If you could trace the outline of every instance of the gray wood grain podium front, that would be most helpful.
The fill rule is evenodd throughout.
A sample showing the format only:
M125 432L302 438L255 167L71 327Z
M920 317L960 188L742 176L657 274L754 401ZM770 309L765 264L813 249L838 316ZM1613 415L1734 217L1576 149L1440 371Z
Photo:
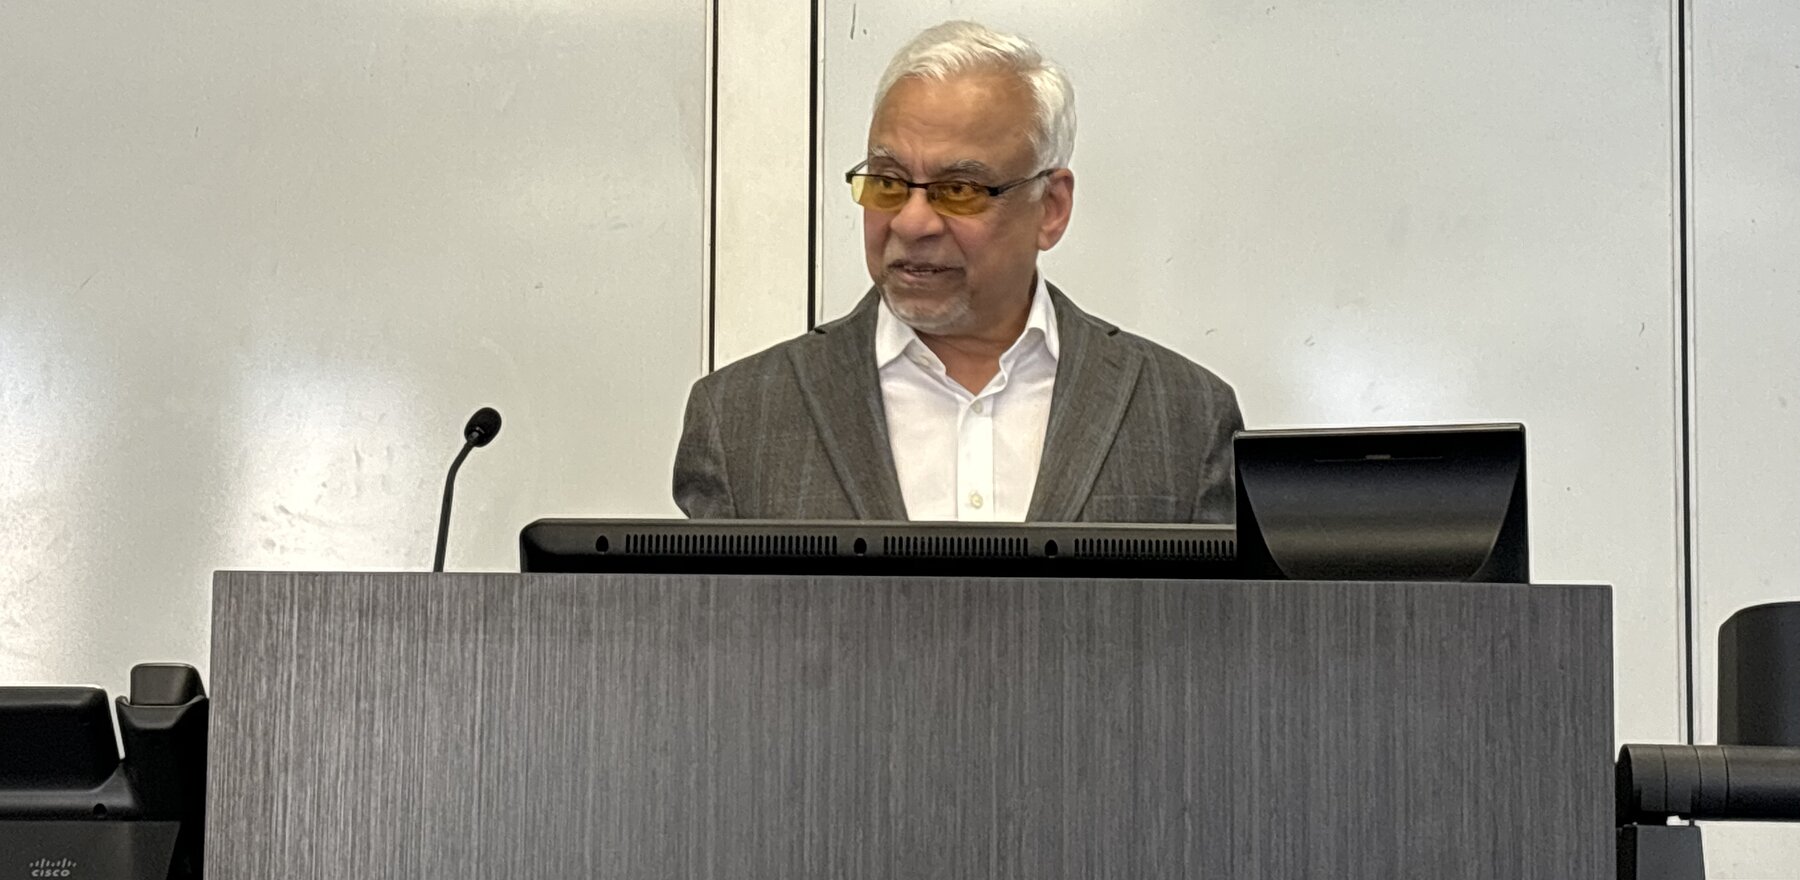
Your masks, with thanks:
M214 596L208 873L211 878L872 878L1345 878L1610 878L1612 873L1610 596L1607 588L1464 585L639 576L219 573Z

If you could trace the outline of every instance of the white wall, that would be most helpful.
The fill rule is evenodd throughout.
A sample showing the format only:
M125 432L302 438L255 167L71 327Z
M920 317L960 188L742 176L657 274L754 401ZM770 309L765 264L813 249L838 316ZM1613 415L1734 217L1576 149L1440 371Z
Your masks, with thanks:
M809 238L811 127L812 18L806 5L784 0L733 0L718 5L719 28L716 174L720 185L716 194L717 248L715 254L712 364L718 367L808 330Z
M71 0L0 4L0 437L0 682L92 682L121 690L131 663L154 658L206 662L210 576L214 568L427 568L443 478L471 410L492 403L507 417L501 436L464 467L449 559L452 568L515 568L517 528L543 514L674 514L668 478L686 387L703 369L707 10L702 1L609 3L392 0L258 0L160 5Z
M1737 0L1693 5L1691 24L1690 148L1692 181L1690 298L1693 310L1693 472L1699 731L1701 741L1717 741L1717 629L1733 612L1759 603L1800 600L1800 7L1785 0ZM1800 861L1800 826L1709 823L1704 829L1711 877L1747 878L1795 876Z

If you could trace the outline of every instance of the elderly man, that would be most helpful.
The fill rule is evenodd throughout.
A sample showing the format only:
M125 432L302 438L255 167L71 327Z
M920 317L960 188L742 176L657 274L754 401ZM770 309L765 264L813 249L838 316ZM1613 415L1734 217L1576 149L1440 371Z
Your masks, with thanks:
M674 499L694 518L1174 522L1223 522L1234 516L1230 438L1243 423L1231 388L1211 372L1168 350L1086 314L1037 272L1037 255L1060 242L1073 210L1075 117L1071 84L1030 42L965 21L931 27L898 52L878 87L866 158L847 174L852 196L864 209L865 258L875 286L848 315L698 380L691 393L674 472Z

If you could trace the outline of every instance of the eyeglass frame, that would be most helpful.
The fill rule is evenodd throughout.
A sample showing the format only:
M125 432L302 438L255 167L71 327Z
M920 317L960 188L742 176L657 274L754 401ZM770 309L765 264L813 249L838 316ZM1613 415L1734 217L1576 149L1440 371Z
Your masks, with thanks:
M872 157L859 162L845 173L846 185L854 185L854 176L878 177L901 183L908 188L908 202L913 189L926 189L928 204L932 203L929 190L932 185L949 184L959 184L972 186L985 192L989 198L998 198L1010 191L1024 185L1047 177L1059 169L1055 167L1050 167L1024 178L1000 185L988 185L966 179L953 179L919 182L892 173L870 173L861 171L876 158ZM901 207L889 213L897 213L904 208L905 202L901 202ZM945 215L950 216L975 216L971 215Z

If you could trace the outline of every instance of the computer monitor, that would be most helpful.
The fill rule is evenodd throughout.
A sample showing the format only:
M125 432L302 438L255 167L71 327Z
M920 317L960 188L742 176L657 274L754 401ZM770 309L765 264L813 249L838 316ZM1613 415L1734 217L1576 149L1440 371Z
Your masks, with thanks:
M925 523L858 521L702 521L639 519L539 519L520 532L522 572L598 572L815 575L943 575L995 577L1213 578L1234 576L1234 530L1228 525L1012 524Z
M1229 525L727 521L628 519L542 519L521 531L521 571L811 575L840 574L1054 577L1196 578L1527 582L1528 576L1523 425L1501 424L1257 431L1240 432L1235 439L1238 523Z
M1525 582L1529 580L1524 426L1519 424L1462 425L1245 431L1235 438L1239 567L1245 577L1268 579Z

